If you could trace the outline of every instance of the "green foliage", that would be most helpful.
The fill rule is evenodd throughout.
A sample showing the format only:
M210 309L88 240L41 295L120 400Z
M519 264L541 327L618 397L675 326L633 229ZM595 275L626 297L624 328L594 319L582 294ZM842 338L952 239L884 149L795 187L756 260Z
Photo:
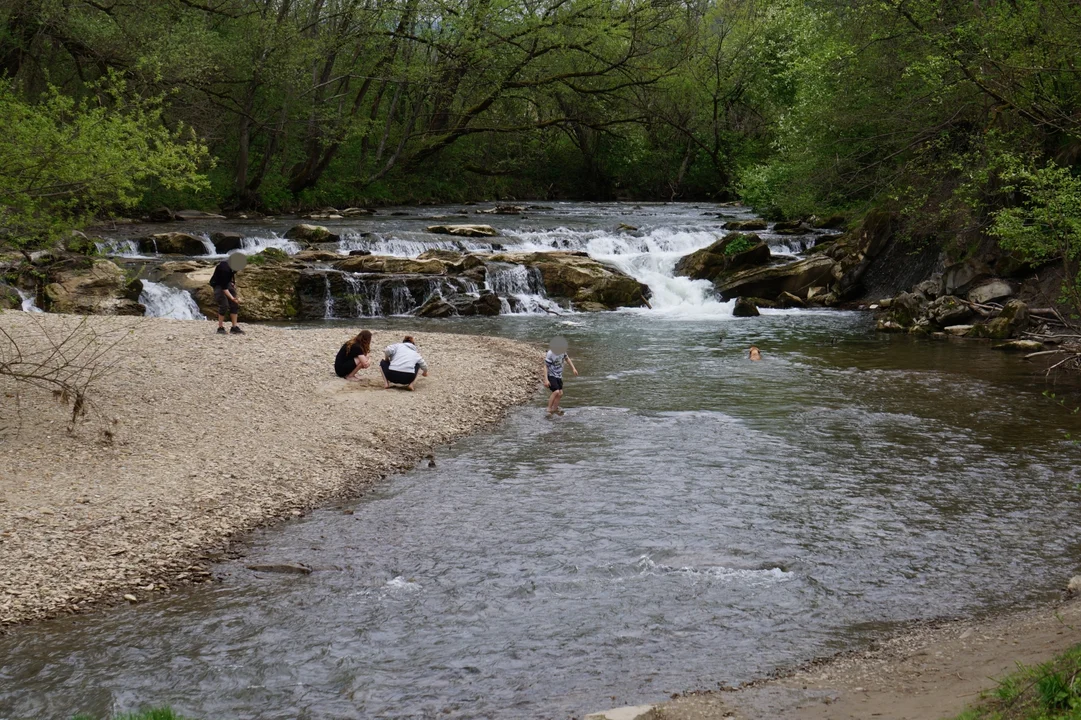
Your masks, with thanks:
M94 86L95 96L79 101L49 85L40 102L34 103L20 98L12 82L0 82L0 127L5 128L0 138L0 241L17 246L35 245L53 239L69 227L105 210L130 208L139 202L144 186L152 180L171 188L198 187L202 182L197 168L205 159L206 149L196 141L184 140L185 130L172 131L163 126L157 101L126 97L124 81L112 76Z
M1018 665L1017 671L999 681L995 689L986 694L982 702L958 716L954 720L1081 720L1081 646L1077 646L1049 662L1032 666Z
M1018 253L1026 262L1041 263L1050 260L1062 260L1067 268L1067 277L1062 292L1077 313L1081 315L1081 179L1070 169L1057 166L1053 162L1042 168L1034 168L1013 158L1004 174L1005 192L1014 191L1022 196L1021 206L1003 208L994 214L994 223L991 232L999 237L1004 248Z
M258 253L249 256L248 262L255 266L260 266L278 264L289 260L289 255L278 248L268 247Z
M164 708L149 709L134 713L113 716L112 720L185 720L181 716L177 714L169 708L163 707ZM96 720L91 715L75 715L72 720Z
M733 256L751 249L757 244L750 236L741 234L734 238L724 246L724 254L727 256Z

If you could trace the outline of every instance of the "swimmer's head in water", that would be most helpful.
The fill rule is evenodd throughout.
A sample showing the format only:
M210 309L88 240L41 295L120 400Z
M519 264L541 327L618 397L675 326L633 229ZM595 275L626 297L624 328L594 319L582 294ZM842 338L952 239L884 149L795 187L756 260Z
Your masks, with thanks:
M247 256L241 252L237 251L230 254L228 258L228 263L231 269L235 272L239 272L245 268L247 263Z
M761 360L761 354L759 348L756 346L750 346L749 353L748 357L752 360Z
M556 336L551 339L550 348L553 353L562 354L566 352L568 348L568 342L563 336Z

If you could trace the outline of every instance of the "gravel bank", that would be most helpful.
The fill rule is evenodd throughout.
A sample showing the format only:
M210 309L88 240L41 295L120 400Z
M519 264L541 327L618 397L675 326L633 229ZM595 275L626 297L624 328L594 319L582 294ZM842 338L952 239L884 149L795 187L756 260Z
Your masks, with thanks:
M143 318L94 317L88 322L105 340L121 339L110 355L116 366L97 386L88 418L69 434L66 410L45 390L18 390L10 379L0 378L0 433L0 627L65 612L80 612L98 604L137 600L182 584L210 579L207 564L228 549L231 536L338 497L354 494L375 479L410 467L433 448L500 419L510 407L528 400L537 385L538 349L503 339L416 333L417 343L432 368L431 376L418 382L417 391L383 390L377 367L361 372L362 382L348 384L332 375L333 356L350 331L339 329L287 329L247 325L246 336L217 336L211 323ZM0 327L26 346L40 346L43 330L58 337L80 320L69 316L0 312ZM401 337L378 331L373 340L373 354Z

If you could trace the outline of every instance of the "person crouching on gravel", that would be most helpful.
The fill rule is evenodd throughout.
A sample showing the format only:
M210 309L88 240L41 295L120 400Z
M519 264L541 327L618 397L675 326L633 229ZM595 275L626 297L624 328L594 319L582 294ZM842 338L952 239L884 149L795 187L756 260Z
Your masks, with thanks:
M428 377L428 365L419 353L412 336L405 336L402 342L388 346L385 350L385 358L379 363L384 377L384 389L389 389L392 384L406 386L409 391L415 390L415 383L418 373Z
M370 360L369 356L372 337L372 332L364 330L341 346L335 359L334 366L336 375L349 381L357 381L356 373L360 370L370 367Z
M568 364L576 377L578 372L566 351L568 347L566 340L561 337L556 337L551 342L550 349L546 354L544 360L544 367L542 371L542 380L546 388L550 389L551 393L547 408L548 415L557 414L562 416L563 412L560 408L560 401L563 395L563 367L564 361Z
M246 266L247 258L243 253L234 252L227 259L220 262L216 266L209 283L214 291L214 295L218 308L218 334L226 334L224 323L224 318L227 313L231 320L231 328L229 332L233 334L245 334L237 322L240 301L235 282L235 275Z

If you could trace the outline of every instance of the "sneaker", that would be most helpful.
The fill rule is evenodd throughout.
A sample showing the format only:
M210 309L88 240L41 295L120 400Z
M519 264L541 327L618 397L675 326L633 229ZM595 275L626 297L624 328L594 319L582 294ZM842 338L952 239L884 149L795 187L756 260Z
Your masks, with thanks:
M245 334L245 331L243 330L238 326L235 326L230 329L230 334Z
M227 330L223 327L219 327L217 330L217 334L227 334Z

